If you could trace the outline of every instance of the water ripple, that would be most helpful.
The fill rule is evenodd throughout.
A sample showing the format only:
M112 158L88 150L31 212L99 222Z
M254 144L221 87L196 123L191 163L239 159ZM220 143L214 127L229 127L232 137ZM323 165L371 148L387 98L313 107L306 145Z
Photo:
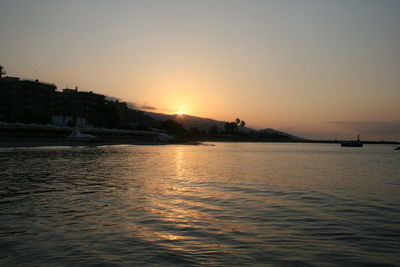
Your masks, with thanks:
M399 168L395 159L387 158L384 165L386 176L379 175L379 166L370 163L388 154L375 146L358 155L356 173L347 164L346 154L337 151L338 147L312 145L244 144L218 144L212 147L172 146L158 147L120 146L121 147L32 149L12 151L0 151L0 265L157 265L294 265L298 266L331 265L368 265L395 266L400 260L400 215L397 176ZM309 165L316 159L319 164L318 169ZM366 170L360 173L360 165Z

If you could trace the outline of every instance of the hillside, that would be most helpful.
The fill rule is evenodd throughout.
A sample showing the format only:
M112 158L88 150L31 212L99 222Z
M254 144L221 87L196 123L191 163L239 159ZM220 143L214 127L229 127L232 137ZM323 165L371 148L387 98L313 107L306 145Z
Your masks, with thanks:
M179 123L187 129L194 127L200 130L208 131L211 127L216 126L220 131L224 130L225 121L220 121L208 118L205 118L183 114L181 115L176 114L172 115L150 112L143 112L147 115L158 121L163 121L171 119ZM284 140L299 141L305 141L306 139L283 132L269 128L261 130L259 130L247 127L240 127L239 131L243 133L252 134L261 138L262 139Z
M200 130L208 130L210 127L215 126L222 130L224 127L225 122L221 121L219 121L207 118L198 117L184 114L180 115L177 114L171 115L159 113L147 112L143 112L147 115L148 115L154 119L161 121L164 121L170 119L174 120L182 125L186 128L188 129L192 127L196 127Z

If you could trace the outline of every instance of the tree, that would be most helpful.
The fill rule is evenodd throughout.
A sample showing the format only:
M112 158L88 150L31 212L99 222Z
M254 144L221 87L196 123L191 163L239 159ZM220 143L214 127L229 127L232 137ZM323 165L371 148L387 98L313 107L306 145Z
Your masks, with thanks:
M219 131L218 127L214 125L215 126L211 126L208 131L208 134L211 135L216 135L220 132Z
M201 131L196 127L192 127L189 129L189 133L191 137L197 137L201 135Z
M100 106L98 111L100 119L99 123L95 126L99 126L109 128L116 128L120 124L121 120L119 113L114 102L109 101L104 104L104 105Z
M175 121L171 119L169 119L164 121L163 120L161 127L169 133L171 134L178 135L184 135L186 132L182 125Z
M226 122L224 126L225 128L225 132L230 133L238 132L238 128L239 126L244 127L246 125L245 121L242 121L238 118L236 118L236 120L232 122Z
M236 122L226 122L224 126L226 132L229 133L233 133L237 130L237 126Z

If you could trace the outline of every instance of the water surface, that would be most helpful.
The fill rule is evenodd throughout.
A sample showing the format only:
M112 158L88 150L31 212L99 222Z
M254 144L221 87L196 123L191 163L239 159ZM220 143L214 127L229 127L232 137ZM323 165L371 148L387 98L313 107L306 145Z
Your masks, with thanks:
M0 149L0 266L31 265L169 265L279 265L361 265L374 264L394 266L400 262L400 154L393 146L367 145L362 148L343 148L337 145L325 144L214 143L216 146L131 146Z

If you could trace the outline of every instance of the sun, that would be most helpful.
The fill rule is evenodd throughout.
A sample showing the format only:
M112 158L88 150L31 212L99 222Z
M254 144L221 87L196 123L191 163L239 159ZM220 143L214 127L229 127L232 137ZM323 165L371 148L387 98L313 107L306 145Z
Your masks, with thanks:
M181 116L185 113L183 111L179 111L178 110L177 115Z

